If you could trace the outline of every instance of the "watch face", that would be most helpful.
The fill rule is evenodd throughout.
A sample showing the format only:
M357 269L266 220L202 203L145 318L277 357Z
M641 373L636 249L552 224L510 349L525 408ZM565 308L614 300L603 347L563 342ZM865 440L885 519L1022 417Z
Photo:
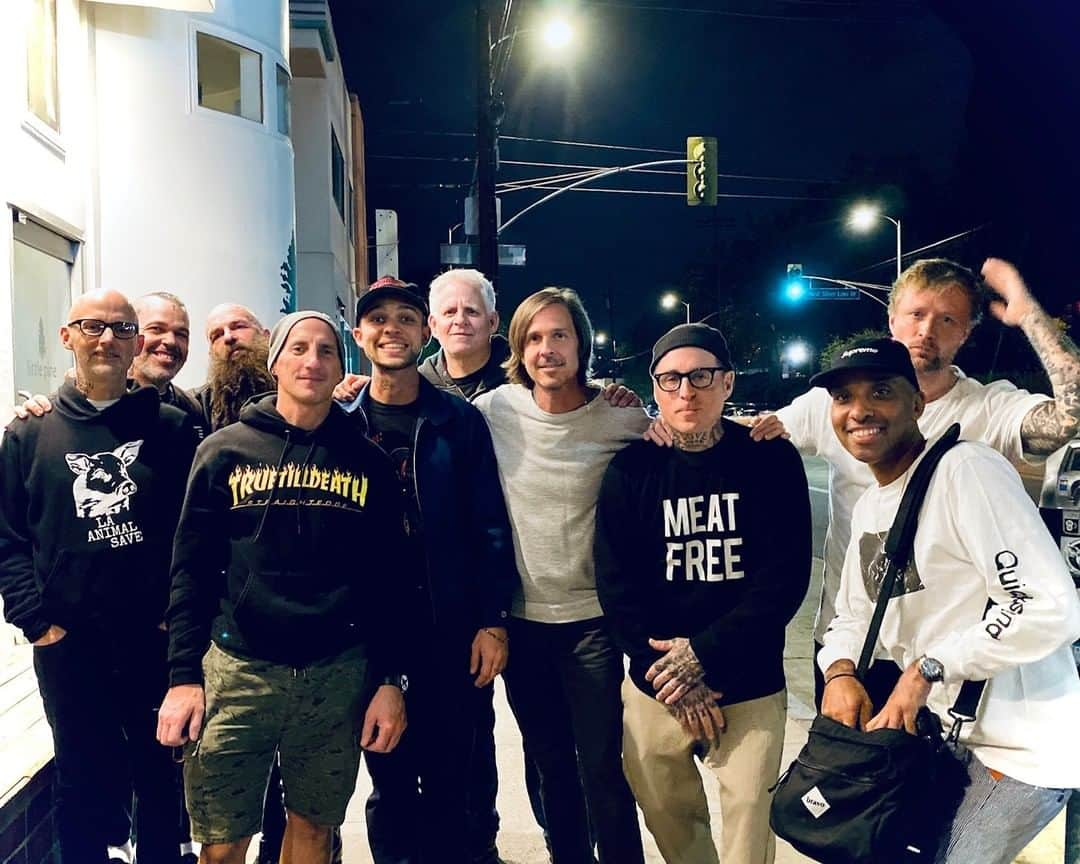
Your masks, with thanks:
M925 657L920 661L919 670L925 679L931 682L938 682L943 679L944 669L942 663L934 658Z

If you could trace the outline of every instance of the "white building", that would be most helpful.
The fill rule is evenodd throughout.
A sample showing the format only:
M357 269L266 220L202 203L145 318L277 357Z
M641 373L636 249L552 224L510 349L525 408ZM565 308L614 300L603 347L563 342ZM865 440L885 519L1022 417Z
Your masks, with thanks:
M356 96L348 93L327 0L290 0L290 61L293 77L291 101L296 184L296 220L297 308L317 308L339 319L346 345L351 347L354 369L358 353L349 334L353 323L357 287L363 288L369 282L365 215L362 118Z
M174 292L188 303L194 329L190 360L177 383L192 385L204 381L207 356L200 336L209 308L226 300L248 305L267 323L295 302L293 153L289 133L289 19L285 0L153 0L106 3L93 0L5 0L0 11L0 154L0 197L10 213L0 226L0 416L9 417L17 391L50 392L70 365L56 332L73 296L102 286L133 296L159 289Z

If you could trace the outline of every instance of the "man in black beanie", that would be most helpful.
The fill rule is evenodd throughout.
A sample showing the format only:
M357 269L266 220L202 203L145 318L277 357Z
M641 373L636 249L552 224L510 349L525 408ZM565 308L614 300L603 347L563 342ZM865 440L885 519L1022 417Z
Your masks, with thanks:
M785 727L786 695L782 656L786 628L808 588L811 558L810 506L804 472L797 451L783 439L756 445L745 428L721 418L725 401L732 392L735 374L726 342L720 331L701 323L675 326L655 344L651 367L656 403L674 438L674 448L660 448L642 440L616 454L606 472L598 501L594 552L599 597L616 643L630 659L630 675L623 685L623 760L631 788L666 862L718 863L705 795L693 757L700 757L720 780L723 864L770 864L775 842L768 823L769 789L778 773Z

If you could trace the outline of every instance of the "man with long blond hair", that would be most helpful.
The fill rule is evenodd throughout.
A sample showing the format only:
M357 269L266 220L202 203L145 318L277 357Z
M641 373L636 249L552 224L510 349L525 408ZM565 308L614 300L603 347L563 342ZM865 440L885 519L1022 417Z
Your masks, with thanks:
M621 770L621 687L624 673L621 655L610 638L597 597L592 556L596 501L601 478L613 455L644 432L649 420L640 408L619 408L605 400L588 381L593 331L578 294L567 288L546 288L525 299L514 313L509 329L511 355L506 365L510 383L475 399L491 429L500 478L512 524L515 556L521 583L515 595L508 629L515 654L504 675L511 703L524 740L537 765L553 860L585 863L593 860L588 826L591 819L601 864L633 864L644 860L633 798Z

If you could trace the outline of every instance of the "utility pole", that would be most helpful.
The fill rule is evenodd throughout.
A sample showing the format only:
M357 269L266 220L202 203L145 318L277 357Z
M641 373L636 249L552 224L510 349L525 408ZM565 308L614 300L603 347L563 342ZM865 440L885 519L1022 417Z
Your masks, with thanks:
M476 93L477 100L476 155L476 188L478 227L476 267L497 285L498 269L498 234L496 192L497 124L495 116L491 60L490 19L486 0L478 0L476 10L476 54L477 70Z

